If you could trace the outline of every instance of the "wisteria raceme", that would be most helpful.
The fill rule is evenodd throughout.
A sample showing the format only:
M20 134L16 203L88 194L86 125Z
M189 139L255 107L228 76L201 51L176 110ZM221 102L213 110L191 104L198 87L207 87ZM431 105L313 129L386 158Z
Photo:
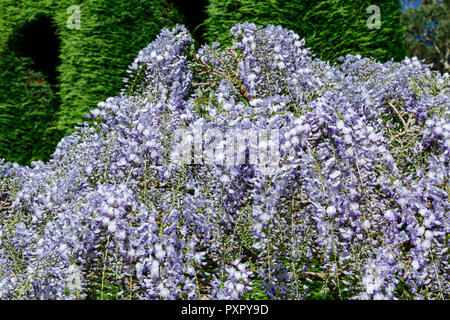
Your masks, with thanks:
M350 54L334 65L316 58L297 34L279 27L242 23L232 28L233 45L223 49L217 42L196 51L188 32L183 26L162 30L157 39L141 51L131 66L121 95L107 99L88 115L92 122L80 123L76 132L60 141L49 163L33 162L30 168L0 161L0 299L236 299L251 299L263 296L273 299L306 299L318 294L337 299L446 299L450 298L448 254L450 204L449 169L450 135L450 77L431 70L415 58L383 63Z

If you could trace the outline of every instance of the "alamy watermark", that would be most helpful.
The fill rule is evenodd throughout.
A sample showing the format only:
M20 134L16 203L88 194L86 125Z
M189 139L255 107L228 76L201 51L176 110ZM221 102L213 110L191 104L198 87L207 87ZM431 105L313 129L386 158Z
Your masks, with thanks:
M209 128L205 129L202 125L198 125L191 128L179 129L174 132L172 138L175 143L175 145L171 153L171 161L183 164L206 164L217 165L219 164L229 166L246 164L255 165L256 168L265 170L276 169L280 164L280 129L231 129L223 130L216 128Z
M369 5L371 6L367 7L366 12L371 15L367 20L367 27L372 30L373 29L380 29L381 27L381 10L379 6L375 5Z
M67 20L67 24L66 24L68 29L81 29L81 10L79 6L75 5L72 5L67 8L66 12L70 15Z

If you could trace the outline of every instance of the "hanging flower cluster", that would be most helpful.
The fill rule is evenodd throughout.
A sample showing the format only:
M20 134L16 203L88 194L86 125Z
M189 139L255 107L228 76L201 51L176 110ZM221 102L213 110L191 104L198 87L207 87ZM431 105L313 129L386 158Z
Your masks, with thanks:
M334 65L315 58L297 34L282 28L244 23L232 28L233 45L224 49L217 43L195 49L188 31L182 26L162 31L156 40L141 51L129 69L122 93L99 104L73 134L62 139L48 163L35 162L28 168L0 161L0 299L238 299L264 295L271 299L304 299L310 297L318 282L322 293L341 299L448 299L450 294L448 255L450 200L450 77L431 70L415 58L383 63L349 54Z

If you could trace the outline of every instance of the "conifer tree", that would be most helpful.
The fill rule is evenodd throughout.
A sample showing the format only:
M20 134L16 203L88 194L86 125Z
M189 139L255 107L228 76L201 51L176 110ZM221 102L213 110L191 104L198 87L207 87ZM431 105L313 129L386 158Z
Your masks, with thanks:
M169 1L159 0L143 0L138 2L130 0L88 0L78 1L80 12L80 27L71 29L65 26L70 15L66 10L73 2L69 0L59 2L56 18L58 22L62 42L61 55L62 63L60 69L61 95L62 101L58 124L65 133L69 132L76 123L84 119L84 114L109 96L117 95L122 87L126 69L140 50L153 40L163 27L169 28L182 21L180 16Z
M425 60L428 64L434 64L434 68L443 72L450 72L450 0L444 0L439 1L433 0L423 0L421 5L415 7L411 1L406 1L406 7L402 15L402 22L406 27L406 43L408 50L408 55L415 56Z
M75 3L70 0L1 0L0 8L0 158L26 164L33 160L46 160L60 139L71 132L76 123L85 120L84 114L108 97L118 95L122 87L127 68L140 50L153 40L163 27L171 27L184 21L169 0L80 0ZM57 38L57 48L34 40L38 39ZM79 8L79 26L72 27L74 15ZM47 30L37 32L35 28L48 23ZM54 62L45 61L45 56L55 56ZM68 10L72 6L75 10Z
M209 18L206 23L206 38L210 41L217 41L225 43L230 29L237 22L248 21L263 25L271 24L276 25L281 25L298 33L321 59L334 61L340 56L348 54L360 54L364 56L371 56L382 61L392 59L399 60L405 57L403 42L403 31L400 21L401 10L399 1L393 0L384 1L362 0L351 1L341 0L304 1L300 0L264 0L260 1L244 0L213 0L208 7ZM367 9L375 4L380 10L380 23L379 28L369 28L368 23L373 13Z

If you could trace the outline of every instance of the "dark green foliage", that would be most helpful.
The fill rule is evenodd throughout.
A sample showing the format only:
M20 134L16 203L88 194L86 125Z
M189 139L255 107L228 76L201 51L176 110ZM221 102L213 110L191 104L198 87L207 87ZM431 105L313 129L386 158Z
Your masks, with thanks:
M236 23L240 23L245 21L255 23L261 25L266 25L271 24L276 25L280 24L287 27L286 23L291 20L285 15L292 15L302 7L301 1L290 1L268 0L259 1L245 0L215 0L210 2L208 9L209 17L206 22L206 32L205 37L210 42L216 41L227 45L231 40L229 36L229 31ZM286 6L290 4L291 10L287 7L283 8L279 5L283 2ZM282 19L284 13L286 18Z
M33 71L31 67L31 62L26 59L17 57L5 50L0 50L0 157L23 164L28 164L32 161L39 160L46 160L54 148L55 142L54 132L47 130L47 126L55 121L55 115L58 107L59 101L53 86L46 81L42 73Z
M19 29L15 30L13 34L10 37L7 45L18 57L29 57L33 62L31 68L36 71L41 71L49 82L53 84L57 83L58 72L56 68L60 65L59 54L60 54L59 49L61 45L57 34L57 30L51 18L43 14L36 17L33 20L26 23Z
M307 45L312 48L320 59L334 61L340 56L348 54L360 54L364 56L371 56L383 62L390 59L401 60L405 55L403 44L403 30L400 23L400 4L397 0L384 1L362 0L349 1L341 0L306 1L296 0L291 1L283 0L265 0L261 1L243 0L214 0L208 7L209 17L207 24L206 38L210 41L218 41L226 44L229 30L235 23L247 21L265 25L269 24L280 25L297 33L307 41ZM381 24L380 29L368 29L367 22L371 14L366 11L370 5L378 5L381 10Z
M444 72L450 72L450 0L432 1L423 1L423 5L416 7L410 6L405 9L402 15L402 22L406 27L406 42L408 49L408 55L412 56L416 56L421 59L425 59L426 63L433 64L435 69Z
M60 2L56 15L62 41L61 56L62 64L60 68L61 76L61 93L62 103L59 118L59 125L66 132L70 131L73 125L84 119L84 114L108 97L117 95L122 87L127 68L140 50L153 40L163 27L171 27L177 22L181 22L181 18L174 9L167 1L159 0L126 1L120 0L91 0L77 1L81 11L81 29L70 29L66 27L67 20L70 15L66 12L66 8L73 3L67 0Z
M56 86L49 83L46 75L39 71L35 63L24 54L23 45L27 43L27 39L23 39L23 30L29 28L29 31L33 31L33 22L43 18L51 24L51 17L52 7L49 0L39 1L24 0L20 1L4 0L0 2L0 158L28 165L33 160L46 160L56 144L55 132L46 128L56 121L55 116L59 103Z
M171 27L183 21L170 2L165 0L80 0L75 3L70 0L0 0L0 158L25 164L33 160L46 160L60 139L71 132L76 123L84 120L84 114L108 97L118 95L122 87L127 68L140 50L153 40L163 27ZM72 5L78 5L81 11L81 29L69 29L66 24L73 12L67 12L67 8Z

